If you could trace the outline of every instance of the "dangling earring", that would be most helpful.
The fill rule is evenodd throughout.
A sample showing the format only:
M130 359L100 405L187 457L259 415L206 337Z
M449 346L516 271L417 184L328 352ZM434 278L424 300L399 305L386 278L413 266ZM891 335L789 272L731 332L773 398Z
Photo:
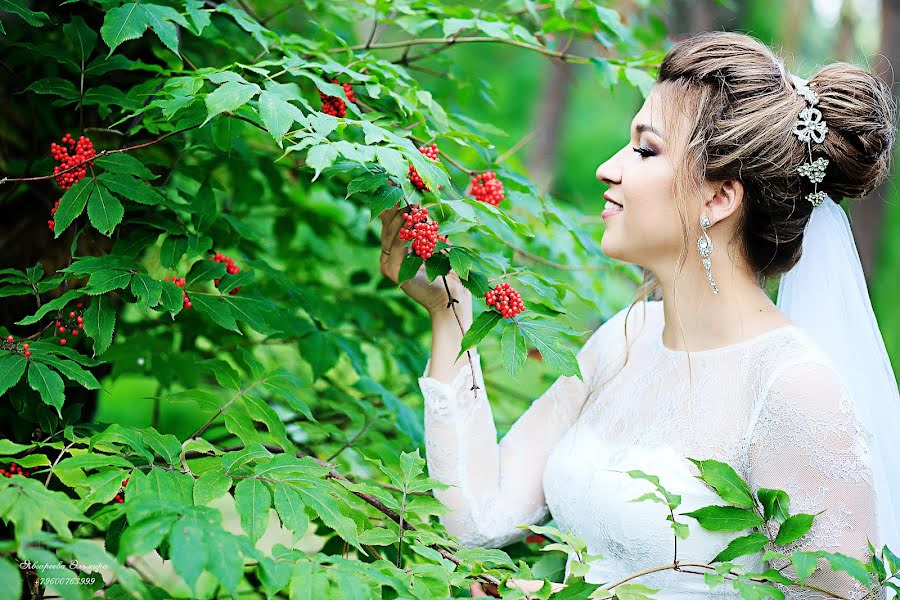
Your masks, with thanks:
M712 287L714 295L718 294L718 289L711 272L711 255L713 247L713 243L707 232L712 223L706 215L703 215L700 220L700 226L702 230L702 235L697 242L699 252L704 266L706 270L708 279Z

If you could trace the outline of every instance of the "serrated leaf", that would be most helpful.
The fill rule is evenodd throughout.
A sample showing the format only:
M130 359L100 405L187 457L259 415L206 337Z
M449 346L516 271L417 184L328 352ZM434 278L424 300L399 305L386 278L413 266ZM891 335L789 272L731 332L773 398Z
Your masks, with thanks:
M89 219L96 229L105 235L110 236L117 225L121 222L124 215L124 209L120 201L104 186L97 186L95 190L91 195L88 202L87 211Z
M302 538L309 526L309 519L305 511L305 504L299 494L287 485L275 485L274 502L275 508L285 528L292 532L294 540Z
M124 288L128 286L133 275L129 272L115 271L101 271L93 274L90 278L88 284L83 291L89 295L96 296L110 291Z
M515 322L511 321L507 321L504 325L501 340L501 354L503 366L514 380L519 378L518 377L527 355L527 345L524 337Z
M726 561L757 552L768 543L768 539L765 535L755 532L748 535L732 540L725 549L716 556L711 562L717 562Z
M217 115L227 111L234 111L247 103L261 91L258 85L242 83L235 81L229 81L220 86L215 90L206 96L205 101L208 113L204 125Z
M582 378L581 370L575 353L570 349L561 345L558 341L545 339L547 335L553 333L552 329L545 326L543 322L527 319L518 319L518 325L528 345L536 348L541 354L543 360L553 369L561 375Z
M818 565L818 553L814 552L797 551L792 553L790 560L794 566L798 580L802 583L815 571Z
M781 524L777 535L774 541L775 545L783 545L788 544L798 539L807 533L812 526L814 515L808 514L800 513L791 516Z
M204 472L196 481L193 490L193 497L195 505L201 506L219 498L224 495L230 490L232 483L232 479L215 470Z
M490 309L479 314L475 319L463 337L461 343L461 348L455 359L458 360L467 349L475 346L490 333L493 328L502 320L502 316L496 310Z
M216 278L220 278L225 275L226 265L223 263L210 260L202 260L194 263L186 277L186 285L192 285L200 282L211 281Z
M37 322L45 315L50 312L59 310L66 306L71 301L82 296L84 291L78 289L73 289L68 291L63 295L43 304L36 313L17 322L18 325L29 325Z
M138 299L140 304L147 308L151 308L159 304L162 291L162 287L161 282L147 274L140 273L133 276L131 282L131 290Z
M95 187L94 182L92 178L84 178L74 184L70 189L65 192L60 200L60 204L53 216L54 224L54 237L58 238L72 222L82 214Z
M72 538L68 523L73 521L80 522L86 520L74 501L62 492L53 491L44 486L43 482L31 478L15 477L0 485L0 517L4 522L13 524L17 540L36 535L41 531L43 521L48 522L61 537L68 540Z
M224 328L238 333L243 335L235 320L229 304L223 300L222 296L211 296L203 294L191 294L192 307L198 310L209 317L215 323Z
M773 518L778 522L782 523L789 518L789 497L787 493L782 490L763 488L757 489L757 495L764 509L764 517L767 521Z
M177 315L183 308L183 293L181 288L168 281L160 282L161 288L160 305L163 309Z
M101 388L100 383L92 373L82 368L79 364L74 361L47 354L42 354L39 358L40 361L51 366L68 379L77 383L83 387L93 390Z
M207 567L209 558L209 550L208 535L203 523L196 512L189 511L174 523L169 534L170 554L175 571L179 574L193 591L196 583L203 571Z
M24 91L31 91L38 94L55 95L70 100L74 100L79 97L79 93L74 84L70 81L65 79L54 77L48 77L31 83Z
M86 64L96 46L98 36L85 22L82 17L76 15L72 17L71 21L63 26L64 34L71 40L76 52L76 58L82 69Z
M104 353L111 346L116 320L116 314L110 299L106 296L98 296L93 299L83 315L84 332L94 340L94 356Z
M248 478L240 481L235 487L234 497L237 510L240 516L242 527L254 544L261 538L266 529L268 522L268 512L272 502L271 495L265 483L255 478Z
M50 21L49 17L46 12L34 11L27 8L22 1L6 0L0 0L0 11L15 14L20 17L33 27L40 27Z
M399 286L405 281L414 277L418 272L424 261L414 252L410 252L404 256L399 269L397 284Z
M19 565L4 558L0 560L0 586L5 590L8 595L9 600L20 600L22 587L20 569ZM0 3L1 8L3 3Z
M23 355L9 352L4 352L0 357L0 397L10 388L18 383L25 371L28 361Z
M109 173L132 175L137 177L142 180L151 180L160 177L154 174L140 161L130 154L124 153L114 153L95 159L94 163Z
M697 460L688 458L700 471L700 479L712 487L722 499L732 505L751 509L755 506L751 491L746 483L740 477L732 467L725 463L713 460Z
M38 392L43 402L52 406L57 409L57 413L61 417L61 409L64 402L64 384L60 376L45 365L32 360L28 367L28 382L30 387Z
M383 211L392 207L401 201L403 197L402 189L396 186L383 185L370 196L369 206L370 214L370 222L380 215Z
M740 508L729 506L707 506L691 512L683 513L683 515L696 519L704 529L715 531L738 531L762 525L762 519L754 513Z
M741 593L742 598L749 600L784 600L784 593L772 586L739 579L732 580L733 587Z
M131 175L122 173L102 173L96 179L112 192L128 200L142 204L149 205L155 205L159 203L163 200L162 196L150 186L140 179Z
M160 262L164 267L171 268L175 268L182 257L187 252L188 240L186 237L178 235L171 235L166 237L162 244L160 251Z
M102 39L110 48L109 56L119 45L125 41L141 37L146 29L147 25L144 12L138 3L130 3L113 9L107 12L100 30Z
M311 181L315 181L324 169L332 165L337 157L339 151L331 143L316 145L309 150L307 155L306 164L316 170Z
M261 93L259 100L259 113L264 125L280 147L283 147L283 138L290 128L294 121L294 115L301 110L270 91L266 90Z

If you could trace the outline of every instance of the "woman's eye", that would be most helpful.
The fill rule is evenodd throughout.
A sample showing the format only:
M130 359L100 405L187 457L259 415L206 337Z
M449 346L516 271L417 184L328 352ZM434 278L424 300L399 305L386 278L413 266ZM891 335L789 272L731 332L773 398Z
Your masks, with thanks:
M639 154L643 157L655 156L655 153L651 149L643 147L633 147L633 150Z

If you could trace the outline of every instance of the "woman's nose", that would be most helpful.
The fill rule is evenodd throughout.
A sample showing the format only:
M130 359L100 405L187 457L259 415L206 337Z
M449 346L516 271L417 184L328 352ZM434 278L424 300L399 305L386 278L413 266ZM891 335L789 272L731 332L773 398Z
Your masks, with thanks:
M618 163L618 158L621 152L621 150L615 154L600 165L598 167L595 174L597 179L609 185L620 183L621 177L621 169Z

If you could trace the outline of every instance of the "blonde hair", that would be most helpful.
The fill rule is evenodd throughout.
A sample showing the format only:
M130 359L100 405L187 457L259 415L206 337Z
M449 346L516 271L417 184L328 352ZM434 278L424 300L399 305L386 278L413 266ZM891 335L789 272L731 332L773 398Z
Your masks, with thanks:
M680 274L700 233L698 224L687 222L687 202L699 201L703 181L740 180L744 188L744 199L730 246L736 249L763 287L768 279L790 270L801 257L803 233L814 206L804 198L814 187L796 171L808 159L806 146L792 133L798 113L806 105L780 60L765 44L743 33L704 32L679 41L665 54L654 88L660 97L665 128L675 151L673 193L682 224L683 244L676 270ZM838 61L824 67L806 83L819 97L818 107L829 127L823 144L815 146L814 154L820 153L830 161L820 188L836 201L864 196L882 182L890 172L895 136L895 102L889 86L876 76L856 66ZM657 279L647 270L625 317L626 354L620 369L597 386L604 385L623 368L628 359L628 316L636 304L661 291Z

